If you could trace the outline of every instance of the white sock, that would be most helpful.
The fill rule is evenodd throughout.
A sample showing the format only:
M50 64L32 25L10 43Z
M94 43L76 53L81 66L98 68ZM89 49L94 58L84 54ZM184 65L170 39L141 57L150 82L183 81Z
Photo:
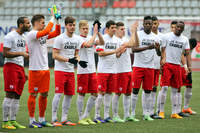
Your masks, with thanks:
M135 116L135 111L138 97L138 94L134 94L133 92L132 96L132 100L131 103L132 107L132 111L131 115L134 116Z
M113 117L118 117L118 110L119 102L119 98L120 96L115 94L112 99L112 107Z
M18 112L19 108L19 99L12 99L10 111L10 120L16 120L16 116Z
M79 120L83 119L81 118L83 114L83 110L84 100L84 96L80 95L78 95L77 100L77 107L79 118Z
M123 100L124 114L124 118L126 118L130 116L130 112L129 114L130 108L130 100L131 96L129 96L123 95Z
M155 106L156 98L156 92L151 91L153 92L150 93L150 100L151 98L150 102L151 100L150 105L150 115L153 115L154 113Z
M89 116L89 114L93 107L95 103L97 97L92 95L88 98L88 99L85 111L82 117L82 120L84 118L88 118Z
M38 121L41 123L45 121L45 117L39 117Z
M185 109L189 108L189 102L192 96L192 88L186 88L184 94L184 109Z
M176 88L171 88L171 96L172 110L172 114L178 113L177 112L176 110L177 106L177 99L178 101L177 97L178 89Z
M182 100L182 96L181 92L178 92L177 95L177 107L176 112L179 113L181 112Z
M2 105L3 111L2 109L3 117L3 121L8 121L8 118L10 114L11 105L12 99L10 98L5 97Z
M64 97L62 105L62 115L61 122L68 120L67 119L68 111L70 107L71 103L72 96L70 95L64 95Z
M156 113L160 111L160 102L161 98L160 100L161 96L161 91L158 92L157 101L157 106Z
M102 103L103 97L103 95L102 94L98 94L98 96L96 100L95 107L95 119L99 117L100 117L100 111Z
M164 112L164 106L166 101L166 97L168 88L168 86L163 86L161 90L160 101L160 112Z
M59 106L59 102L62 94L60 93L55 93L52 103L52 122L56 121L57 119L57 111Z
M142 103L143 111L143 115L150 115L150 95L152 94L148 93L145 93L143 90L142 95Z
M35 120L36 122L35 118L36 117L29 117L29 124L32 124Z
M104 118L105 120L108 116L109 118L109 113L111 101L112 95L110 94L105 94L104 97Z

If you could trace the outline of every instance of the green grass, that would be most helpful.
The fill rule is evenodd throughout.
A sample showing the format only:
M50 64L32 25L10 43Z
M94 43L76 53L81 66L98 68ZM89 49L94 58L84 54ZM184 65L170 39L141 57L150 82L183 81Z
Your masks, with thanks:
M80 133L78 132L85 133L128 133L132 132L137 133L141 132L142 133L196 133L200 133L200 125L199 127L200 119L200 113L199 99L200 89L200 73L196 72L193 72L193 94L190 105L193 109L198 112L198 114L185 119L175 120L170 118L171 108L170 100L169 95L169 90L168 93L167 102L165 108L166 115L166 119L162 120L155 120L152 122L143 121L142 118L141 94L141 90L139 97L136 110L136 115L141 121L137 123L129 122L121 124L117 123L111 123L86 126L79 125L74 127L67 126L63 127L46 128L38 129L29 129L31 128L12 130L5 130L0 128L0 132L24 133L33 133L37 132L40 133L49 132L56 133L54 132L61 133ZM24 125L28 126L29 122L27 103L28 95L28 90L27 86L28 84L26 81L25 87L20 103L20 108L19 112L17 116L17 121ZM52 68L51 70L51 75L50 90L48 98L48 105L46 113L46 119L51 122L51 104L54 94L54 76ZM76 108L76 99L77 95L73 97L71 106L68 117L74 122L77 122L78 118L78 114ZM2 68L0 68L0 103L2 104L3 99L5 95L3 88L3 79ZM121 117L123 117L122 98L120 98L119 113ZM0 106L0 119L2 119L2 106ZM60 107L58 113L60 119L61 113L61 102ZM38 118L38 107L36 110L36 118ZM93 119L94 113L94 107L91 114ZM101 112L103 117L103 109ZM85 103L87 99L86 97Z

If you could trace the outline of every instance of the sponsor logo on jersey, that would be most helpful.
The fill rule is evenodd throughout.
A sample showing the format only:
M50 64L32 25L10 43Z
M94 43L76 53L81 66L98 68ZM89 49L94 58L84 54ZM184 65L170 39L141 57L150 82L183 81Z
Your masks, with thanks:
M154 43L154 40L148 39L143 39L142 41L142 45L148 45L146 46L151 45Z
M77 42L67 42L65 43L64 44L64 49L77 49L77 44L78 46Z
M47 40L48 36L43 36L45 37L42 37L38 39L41 45L45 44Z
M183 45L183 42L180 42L178 41L173 40L169 42L169 46L178 48L182 49Z
M17 47L25 47L25 40L17 40Z
M108 41L105 45L105 48L108 49L116 49L116 47L117 43L109 42Z

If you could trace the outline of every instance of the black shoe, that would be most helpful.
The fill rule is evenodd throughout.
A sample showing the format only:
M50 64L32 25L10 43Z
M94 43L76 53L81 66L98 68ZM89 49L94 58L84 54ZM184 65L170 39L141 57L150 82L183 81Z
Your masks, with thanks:
M161 117L156 114L152 114L154 115L150 115L151 118L156 119L163 119Z
M189 117L189 115L182 112L181 112L177 114L180 116L183 117Z

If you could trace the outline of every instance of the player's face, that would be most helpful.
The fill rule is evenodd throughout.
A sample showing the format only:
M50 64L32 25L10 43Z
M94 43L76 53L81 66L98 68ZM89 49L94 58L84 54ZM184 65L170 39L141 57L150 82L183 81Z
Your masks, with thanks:
M144 20L143 24L144 30L146 33L150 33L152 29L152 20Z
M174 32L176 27L176 24L172 24L171 27L171 32Z
M177 23L175 29L175 33L174 31L175 35L180 36L181 34L184 30L184 24L182 23Z
M152 31L157 31L158 29L159 24L158 20L154 21L153 20Z
M107 31L109 33L107 34L114 35L116 31L116 25L111 25L108 29Z
M30 29L31 25L29 20L30 19L26 18L25 17L24 22L22 29L24 33L25 32L30 31Z
M119 26L116 31L119 36L122 37L125 35L125 27L123 26Z
M86 26L82 26L80 29L80 34L86 36L88 35L89 30L89 26L87 24Z
M34 26L35 26L38 31L39 29L39 31L44 29L45 27L45 20L44 19L40 19L40 20L35 22Z
M73 34L75 31L76 22L72 22L74 23L69 23L66 25L66 29L68 33Z

